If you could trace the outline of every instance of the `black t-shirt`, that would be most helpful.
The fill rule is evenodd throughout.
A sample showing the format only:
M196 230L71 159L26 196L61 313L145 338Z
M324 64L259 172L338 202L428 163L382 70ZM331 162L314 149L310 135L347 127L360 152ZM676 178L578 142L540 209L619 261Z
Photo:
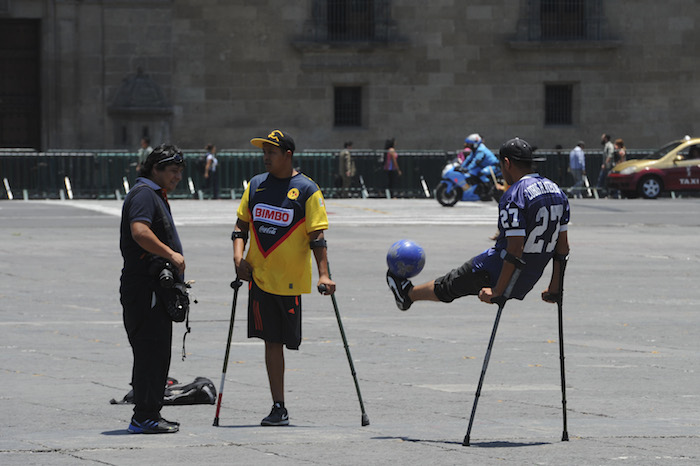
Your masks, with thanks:
M125 200L123 205L121 221L120 248L124 263L122 271L122 281L127 277L141 277L149 274L150 254L138 245L131 235L131 224L135 221L141 221L149 223L156 236L175 251L182 254L183 249L167 203L160 195L161 188L148 178L138 178L136 186L130 191ZM172 241L168 241L168 238L162 217L161 211L165 212L172 227ZM162 210L157 203L162 203ZM138 187L145 184L145 187Z

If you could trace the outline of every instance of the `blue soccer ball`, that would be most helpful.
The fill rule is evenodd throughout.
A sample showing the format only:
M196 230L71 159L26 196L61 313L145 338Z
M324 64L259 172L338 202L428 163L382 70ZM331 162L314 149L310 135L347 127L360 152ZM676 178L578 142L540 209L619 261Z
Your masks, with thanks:
M387 264L391 272L396 275L403 278L410 278L419 274L422 270L425 264L425 252L421 246L410 240L405 239L395 242L389 249L387 255Z

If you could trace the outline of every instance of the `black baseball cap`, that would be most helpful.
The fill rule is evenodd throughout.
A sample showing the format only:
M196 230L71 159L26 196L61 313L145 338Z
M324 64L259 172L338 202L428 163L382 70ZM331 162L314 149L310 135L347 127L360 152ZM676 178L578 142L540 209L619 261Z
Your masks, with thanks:
M265 142L280 147L284 153L289 149L293 154L295 150L295 144L293 138L289 135L283 133L280 129L275 129L269 133L266 137L261 137L250 139L251 144L262 149Z
M527 162L539 162L547 160L543 157L533 157L533 149L527 141L516 137L507 141L500 147L499 154L500 157L508 157L509 159Z

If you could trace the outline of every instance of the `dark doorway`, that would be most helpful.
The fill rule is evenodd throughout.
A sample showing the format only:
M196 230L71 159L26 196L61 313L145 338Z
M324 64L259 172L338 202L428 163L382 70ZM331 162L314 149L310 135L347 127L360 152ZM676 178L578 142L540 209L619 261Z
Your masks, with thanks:
M0 147L25 148L33 148L39 150L41 145L40 110L40 21L29 19L0 19Z

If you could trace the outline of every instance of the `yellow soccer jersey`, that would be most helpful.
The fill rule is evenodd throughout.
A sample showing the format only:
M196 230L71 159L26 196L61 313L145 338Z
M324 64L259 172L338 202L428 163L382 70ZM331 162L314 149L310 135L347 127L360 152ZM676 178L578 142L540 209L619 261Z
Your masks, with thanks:
M254 176L247 187L237 211L238 218L248 223L250 230L250 246L245 260L253 267L253 278L258 286L266 292L279 295L297 295L311 292L312 270L312 252L309 246L309 234L315 231L328 229L328 222L324 199L320 189L314 181L300 173L288 179L279 179L267 173Z

